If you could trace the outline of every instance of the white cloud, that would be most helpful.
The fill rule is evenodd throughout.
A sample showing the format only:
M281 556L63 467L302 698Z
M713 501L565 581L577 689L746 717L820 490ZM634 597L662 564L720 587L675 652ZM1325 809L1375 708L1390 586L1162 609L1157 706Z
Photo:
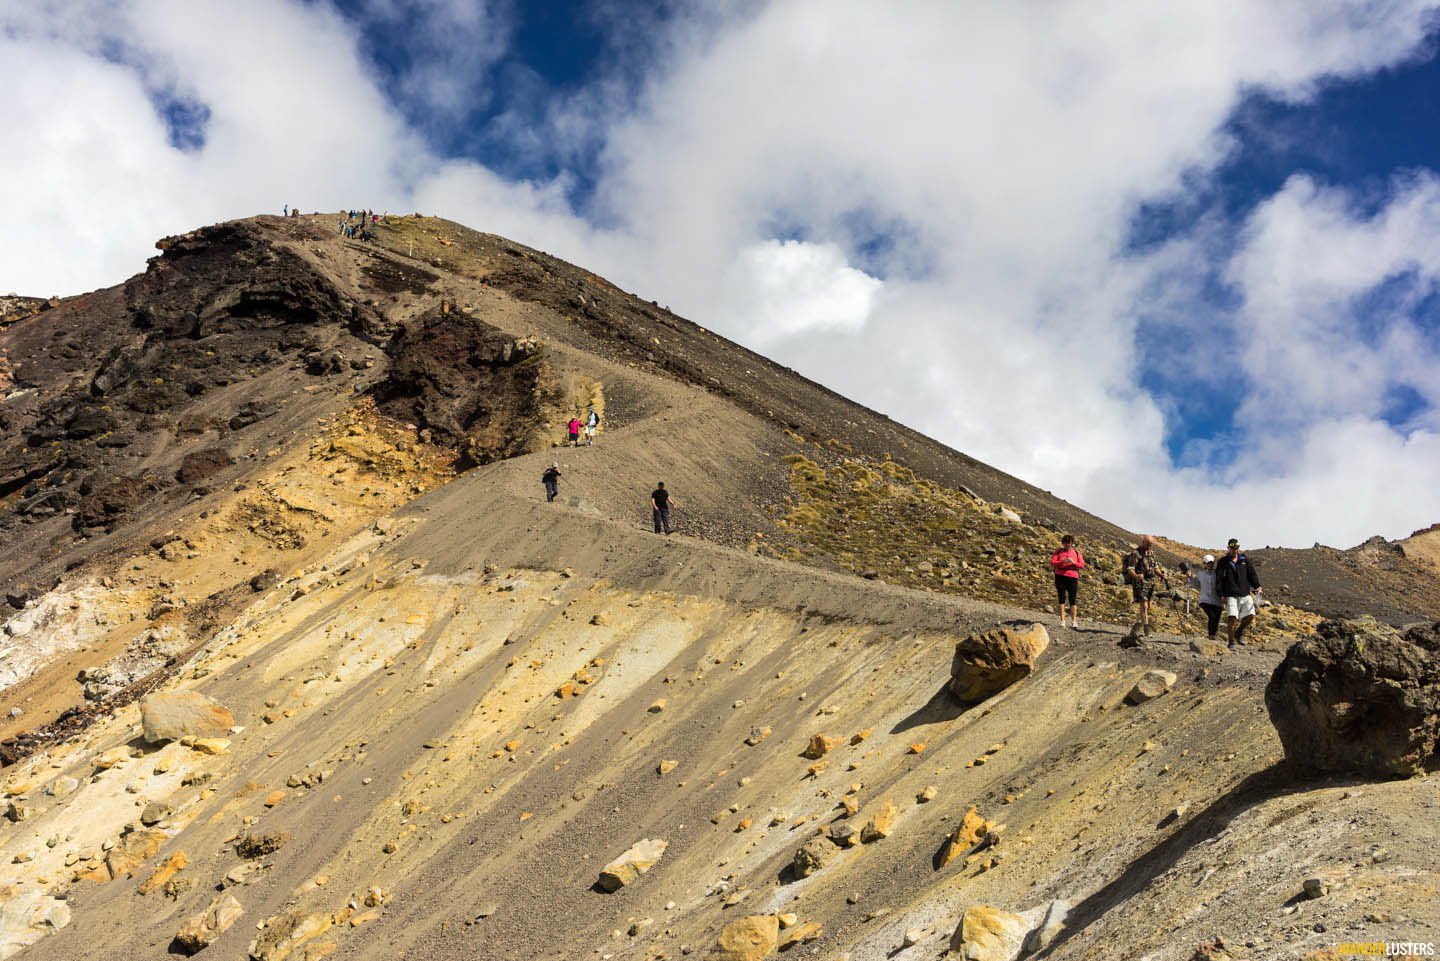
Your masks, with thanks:
M514 184L477 164L438 159L383 96L357 49L357 29L323 3L112 2L2 5L0 57L24 83L0 102L0 129L37 149L9 153L0 203L27 231L0 239L0 289L61 293L116 282L139 268L157 235L296 202L307 208L422 208L550 250L766 351L843 392L1119 522L1212 542L1248 524L1246 539L1305 544L1379 530L1392 536L1440 518L1440 493L1405 482L1378 496L1376 462L1436 473L1433 412L1397 429L1376 418L1398 384L1436 403L1435 331L1409 319L1404 301L1381 323L1354 305L1378 284L1409 270L1418 292L1440 271L1434 178L1402 182L1378 216L1359 215L1343 193L1296 179L1252 215L1235 252L1201 232L1139 259L1123 251L1128 222L1141 201L1174 195L1215 169L1234 145L1218 130L1247 89L1303 100L1326 78L1361 76L1416 54L1435 5L1417 0L1179 0L1165 5L1068 0L1042 5L915 2L903 10L855 0L716 5L673 24L651 47L654 66L636 98L626 82L581 92L544 114L561 155L598 139L605 144L594 206L579 215L566 203L571 180ZM1163 448L1167 404L1139 389L1136 333L1162 316L1176 324L1175 370L1231 363L1248 400L1225 446L1240 455L1224 472L1177 470ZM463 82L413 72L410 93L455 113L489 89L475 78L498 59L507 21L490 4L468 21L446 0L404 4L432 12L422 37L477 36ZM1221 319L1244 344L1184 339L1205 320L1178 296L1218 270L1244 300L1238 312ZM172 89L210 108L203 148L174 149L149 101L155 89ZM123 64L98 57L101 37L126 52Z

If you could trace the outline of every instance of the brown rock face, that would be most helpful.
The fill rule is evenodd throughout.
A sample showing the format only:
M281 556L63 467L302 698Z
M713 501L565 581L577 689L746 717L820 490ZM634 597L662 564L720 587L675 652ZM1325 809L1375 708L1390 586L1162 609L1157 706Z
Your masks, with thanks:
M779 934L779 919L772 915L752 915L735 920L726 925L708 956L709 961L760 961L777 948Z
M953 695L962 702L973 703L987 698L1031 674L1040 655L1049 645L1048 633L1042 624L1031 624L1022 628L999 628L970 636L957 643L953 662L950 689Z
M1314 635L1292 646L1266 686L1266 705L1290 763L1308 770L1353 773L1375 778L1409 777L1436 763L1440 732L1440 623L1412 627L1402 635L1372 623L1333 620L1322 622Z
M216 898L204 911L188 920L176 933L175 939L179 946L188 953L193 954L208 946L244 914L244 909L238 900L231 895L227 894Z
M140 701L143 736L149 742L176 740L185 737L217 737L226 733L236 722L230 711L199 692L153 693Z

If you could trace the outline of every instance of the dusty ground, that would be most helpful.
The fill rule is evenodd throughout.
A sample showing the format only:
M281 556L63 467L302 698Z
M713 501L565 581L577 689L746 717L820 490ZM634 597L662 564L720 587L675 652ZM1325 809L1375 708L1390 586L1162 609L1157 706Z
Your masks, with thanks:
M1163 633L1139 651L1118 649L1124 610L1101 604L1082 630L1060 629L1031 582L1059 527L1114 550L1125 532L889 422L581 271L502 240L424 217L394 222L369 249L335 238L332 218L261 218L254 226L294 258L278 261L309 293L280 311L272 289L244 295L296 329L296 342L176 409L125 448L78 448L117 469L175 475L189 454L221 446L235 461L199 485L167 482L103 528L77 530L72 513L12 515L11 536L40 554L6 561L9 583L39 583L23 616L41 623L8 639L5 734L36 727L82 697L75 673L141 654L135 639L172 628L186 642L96 710L77 738L38 741L0 780L15 813L0 825L0 936L39 941L19 958L160 958L177 928L227 884L247 912L205 955L230 958L303 917L313 933L291 958L670 958L707 951L722 923L739 914L787 910L823 925L820 938L786 952L798 958L937 958L966 905L1025 910L1062 897L1075 906L1069 930L1045 957L1188 959L1197 943L1224 934L1249 958L1295 958L1344 940L1440 940L1437 782L1296 782L1285 770L1260 694L1286 640L1310 621L1268 626L1263 647L1210 658L1189 649L1193 633ZM964 712L942 692L956 639L1017 617L1049 624L1052 642L1035 676ZM72 429L34 406L34 396L91 375L82 356L28 373L58 330L68 340L88 310L121 310L121 297L100 292L0 327L20 380L1 408L17 424ZM147 689L201 689L235 710L238 726L223 754L140 743L133 695ZM887 798L900 808L895 832L796 882L785 869L802 842L843 815L842 796L858 799L857 827ZM889 479L864 485L864 519L838 524L820 508L853 507L796 478L798 456L832 470L849 463ZM971 805L1008 827L997 849L936 869L939 846ZM111 880L104 856L152 800L170 805L144 864ZM602 864L646 836L671 842L657 868L613 895L592 889ZM595 447L558 448L563 420L593 402L606 417ZM1157 665L1180 675L1174 691L1136 708L1121 700L1139 675ZM286 835L249 878L229 883L243 835ZM651 535L647 494L657 479L675 491L678 535ZM923 545L887 510L910 499L944 515ZM230 429L228 417L272 390L290 399L282 412ZM2 507L89 497L58 472L53 501L16 485ZM1304 878L1342 869L1349 883L1318 901L1298 897ZM848 739L815 769L799 752L816 732ZM64 897L69 925L32 927L25 918ZM563 469L559 502L543 503L539 474L553 460ZM179 850L188 862L166 885L143 883ZM156 311L191 288L140 286ZM472 375L442 363L452 344L460 361L489 357ZM156 364L178 347L148 340ZM18 470L53 466L16 452ZM172 256L209 256L190 239ZM1113 589L1101 567L1086 590ZM483 465L449 478L461 457ZM1167 613L1169 631L1194 627Z

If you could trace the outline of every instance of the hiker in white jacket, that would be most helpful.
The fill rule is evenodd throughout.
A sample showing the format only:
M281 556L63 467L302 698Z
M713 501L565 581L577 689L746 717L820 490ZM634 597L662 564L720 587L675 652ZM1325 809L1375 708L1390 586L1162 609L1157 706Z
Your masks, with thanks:
M1187 582L1187 586L1197 589L1199 593L1199 605L1205 611L1207 618L1207 635L1212 640L1216 638L1222 610L1222 606L1216 588L1215 574L1216 561L1215 556L1206 554L1203 568L1194 570Z

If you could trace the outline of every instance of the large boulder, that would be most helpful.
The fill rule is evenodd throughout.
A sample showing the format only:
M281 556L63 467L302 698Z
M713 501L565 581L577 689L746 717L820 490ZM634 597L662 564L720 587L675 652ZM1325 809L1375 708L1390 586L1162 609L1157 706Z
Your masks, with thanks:
M601 870L598 881L599 886L606 892L613 892L630 883L652 868L658 861L668 846L668 842L660 839L643 839L613 860Z
M779 938L779 919L774 915L753 915L734 920L723 928L718 940L709 953L709 961L760 961L776 949Z
M950 951L965 961L1013 961L1018 957L1032 922L1022 915L1003 911L987 905L974 905L966 909L951 939Z
M1351 773L1376 778L1407 777L1434 763L1440 735L1440 624L1413 626L1402 634L1371 621L1322 621L1314 635L1292 646L1270 680L1265 695L1269 715L1278 732L1288 761L1302 768L1317 771Z
M144 740L152 743L189 737L217 737L226 734L236 722L230 711L204 695L193 691L151 694L141 699L140 706Z
M795 853L793 864L794 874L798 877L808 877L821 869L832 860L838 850L835 844L822 835L817 835L804 843Z
M970 636L958 642L955 651L949 688L953 695L962 702L972 703L985 699L1031 674L1040 655L1049 645L1048 633L1042 624L1032 623L1022 627L1003 627Z

